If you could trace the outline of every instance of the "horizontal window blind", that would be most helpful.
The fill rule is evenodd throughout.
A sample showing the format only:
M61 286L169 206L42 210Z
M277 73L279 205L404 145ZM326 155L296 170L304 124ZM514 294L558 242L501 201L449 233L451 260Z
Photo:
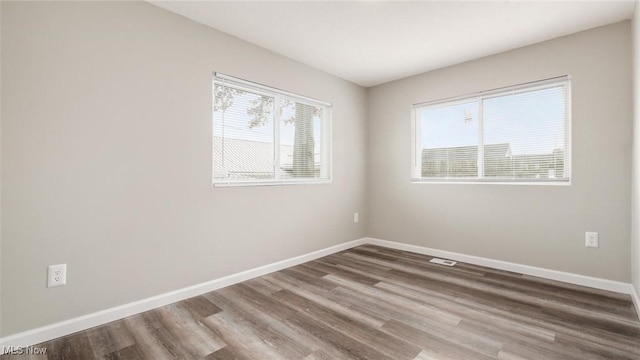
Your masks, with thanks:
M214 78L213 155L213 181L215 186L236 185L261 185L331 182L331 111L330 104L216 73Z
M527 182L569 182L571 166L570 121L570 81L567 76L469 95L464 97L430 103L415 105L413 111L414 144L413 181L434 181Z

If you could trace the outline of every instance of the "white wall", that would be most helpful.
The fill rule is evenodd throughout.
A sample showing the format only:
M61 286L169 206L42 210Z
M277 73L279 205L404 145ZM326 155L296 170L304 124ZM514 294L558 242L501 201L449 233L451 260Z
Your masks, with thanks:
M372 237L619 281L630 282L630 209L632 125L630 23L626 21L415 76L369 89L368 160L368 235ZM573 81L573 177L571 186L475 185L411 184L410 179L410 108L412 104L553 77L571 74ZM600 249L584 248L584 231L600 232Z
M633 165L632 192L632 219L631 223L632 227L631 242L631 272L632 282L637 293L640 294L640 7L636 1L632 24L633 52L633 109L634 113L633 130L633 154L632 161Z
M2 207L2 332L3 336L130 302L365 236L364 225L351 222L356 210L364 217L365 131L366 91L357 86L143 2L3 2L2 25ZM218 71L333 103L334 182L330 185L215 188L211 186L212 95L211 72ZM68 263L68 286L46 289L47 264Z

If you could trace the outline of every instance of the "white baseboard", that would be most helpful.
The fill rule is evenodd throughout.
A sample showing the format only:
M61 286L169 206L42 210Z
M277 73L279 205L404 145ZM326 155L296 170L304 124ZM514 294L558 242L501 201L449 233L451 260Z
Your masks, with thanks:
M60 322L8 336L0 339L0 354L7 352L12 348L30 346L37 344L114 321L146 311L173 303L238 283L316 259L357 246L365 244L366 238L355 240L263 266L174 291L104 310Z
M631 287L631 295L633 302L635 306L637 316L640 318L640 297L637 291L633 285Z
M502 270L554 280L579 285L620 293L629 294L634 290L631 284L559 271L514 263L458 253L413 245L372 238L367 238L366 241L369 244L433 256L487 267Z
M413 245L371 238L362 238L299 256L220 278L210 281L112 308L8 336L0 339L0 353L9 351L11 347L21 347L30 346L87 329L186 299L254 278L313 260L341 251L365 244L375 245L454 260L497 269L504 270L605 290L628 294L632 297L638 313L640 316L640 299L637 292L631 284L530 266Z

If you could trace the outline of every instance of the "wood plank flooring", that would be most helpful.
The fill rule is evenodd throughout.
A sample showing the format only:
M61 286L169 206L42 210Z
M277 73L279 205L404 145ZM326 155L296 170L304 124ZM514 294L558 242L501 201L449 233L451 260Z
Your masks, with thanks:
M453 267L431 264L428 256L367 245L349 250L121 320L39 345L47 348L47 356L2 356L1 360L10 359L298 359L482 360L489 359L514 360L539 360L640 359L640 323L629 296L461 263Z

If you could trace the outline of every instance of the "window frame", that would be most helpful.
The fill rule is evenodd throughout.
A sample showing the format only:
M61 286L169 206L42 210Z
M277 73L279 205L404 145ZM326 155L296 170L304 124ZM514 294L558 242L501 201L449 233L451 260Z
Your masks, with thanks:
M214 71L212 81L212 101L215 101L215 85L228 86L262 96L273 97L275 105L273 127L273 154L274 166L273 179L224 181L216 179L215 166L215 148L214 144L215 114L212 107L211 123L212 127L212 156L211 160L212 170L212 183L214 187L259 186L316 184L329 184L333 183L332 134L332 104L327 102L289 92L284 90L238 78ZM280 164L280 112L278 106L282 99L315 107L322 107L323 111L320 139L320 174L320 178L278 178L280 174L277 168Z
M572 181L572 117L571 110L572 106L571 79L569 75L557 77L510 86L427 102L418 103L411 106L411 171L410 178L412 183L421 184L487 184L510 185L553 185L570 186ZM483 100L498 97L557 87L562 86L565 92L565 114L564 135L565 139L564 160L566 177L555 179L545 178L541 179L529 178L518 179L496 178L484 178L484 141ZM443 177L437 178L422 178L421 122L419 118L422 109L433 109L478 101L479 117L478 155L478 177L468 178Z

